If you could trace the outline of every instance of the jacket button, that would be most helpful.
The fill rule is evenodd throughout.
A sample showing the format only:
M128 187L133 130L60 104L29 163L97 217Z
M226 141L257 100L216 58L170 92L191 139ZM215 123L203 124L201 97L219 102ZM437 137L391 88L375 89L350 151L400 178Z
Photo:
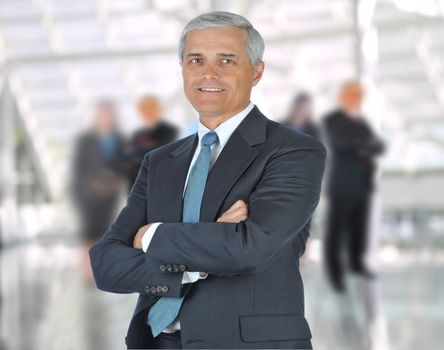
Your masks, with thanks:
M161 286L163 294L164 292L165 294L168 290L169 289L168 286L164 285L162 286Z
M173 270L174 272L178 272L179 270L179 266L175 264L173 266Z
M163 290L161 285L158 285L156 288L157 293L161 293Z
M161 266L160 264L160 270L163 272L165 272L167 268L166 267L163 263Z
M151 293L155 294L157 290L156 287L152 286L151 289Z
M149 294L150 294L151 291L150 286L146 286L145 288L145 292Z
M179 267L180 271L184 272L186 270L186 266L181 264L180 266L179 264Z
M172 270L172 265L168 264L167 264L166 268L167 266L167 271L171 272Z

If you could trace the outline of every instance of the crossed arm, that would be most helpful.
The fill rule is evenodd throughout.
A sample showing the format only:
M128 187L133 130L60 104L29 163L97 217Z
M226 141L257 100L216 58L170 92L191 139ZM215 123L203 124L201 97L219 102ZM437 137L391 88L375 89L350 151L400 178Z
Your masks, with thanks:
M226 222L237 223L244 220L248 217L248 205L242 200L238 200L226 211L217 219L217 222ZM141 227L138 231L134 238L133 247L137 249L142 249L142 242L143 238L148 231L152 224L148 224Z
M174 286L164 296L181 296L181 274L159 272L159 265L165 263L186 265L188 271L204 271L217 276L228 276L259 271L271 263L298 235L310 218L319 201L321 184L325 163L326 150L321 144L313 142L306 146L297 148L288 146L280 149L269 159L258 184L247 200L249 212L247 219L236 222L164 223L158 227L146 253L139 249L133 247L135 236L141 227L146 226L146 184L149 154L146 155L136 181L129 195L127 204L101 240L91 248L90 253L94 276L99 289L117 293L144 292L144 285L153 285L157 283L167 283Z
M340 126L328 121L327 121L325 125L327 132L327 139L329 144L334 150L343 154L351 155L374 156L381 155L385 150L385 146L382 140L379 138L373 132L369 125L363 120L369 133L368 137L362 137L358 135L349 135L344 133Z

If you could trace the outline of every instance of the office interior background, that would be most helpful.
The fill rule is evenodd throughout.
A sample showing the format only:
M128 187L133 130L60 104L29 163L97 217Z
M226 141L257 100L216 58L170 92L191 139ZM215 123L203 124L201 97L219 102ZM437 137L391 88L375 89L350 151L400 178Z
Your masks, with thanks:
M294 95L304 90L313 97L315 122L321 123L324 115L337 106L338 91L345 80L360 80L365 88L364 114L376 133L384 140L387 150L379 160L372 206L367 262L378 275L371 281L349 274L347 294L337 294L329 287L322 264L326 206L323 198L314 216L310 241L300 265L305 283L306 313L312 330L315 350L362 349L386 350L441 349L444 342L444 94L444 0L98 0L0 0L0 349L123 349L127 327L138 296L102 293L84 281L79 250L79 219L69 194L76 138L94 122L95 107L98 101L112 101L121 133L128 138L141 124L136 105L141 95L154 95L163 103L165 119L179 128L181 137L194 132L198 117L184 96L177 47L179 35L185 24L198 14L214 10L223 10L241 14L249 19L265 38L265 72L262 80L253 90L252 100L269 119L283 121ZM122 187L118 208L123 206L127 192Z

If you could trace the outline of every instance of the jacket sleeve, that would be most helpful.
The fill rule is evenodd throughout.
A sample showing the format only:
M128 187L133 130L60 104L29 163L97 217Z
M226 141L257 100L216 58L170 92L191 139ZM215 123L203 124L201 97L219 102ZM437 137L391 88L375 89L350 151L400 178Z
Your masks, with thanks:
M325 133L325 137L329 147L330 147L335 151L345 155L353 156L364 155L369 155L376 156L381 154L385 151L384 143L375 135L370 126L366 121L363 121L368 133L366 137L355 135L345 134L340 125L339 125L332 120L328 120L324 122Z
M115 221L100 240L90 249L89 253L94 277L97 287L102 290L115 293L131 293L150 294L151 287L168 286L166 293L165 288L156 295L178 297L184 293L181 285L182 273L162 272L159 268L159 264L145 259L145 253L140 249L133 248L133 240L139 228L147 224L147 207L146 202L149 152L144 158L136 180L127 199L126 205L122 210Z
M309 221L319 201L321 185L325 165L326 149L320 142L311 138L307 146L286 146L277 151L268 161L260 181L249 197L249 217L244 221L237 223L207 222L195 223L164 223L158 227L152 239L145 256L147 261L172 262L185 265L188 271L204 271L214 275L227 275L258 272L267 267L300 233L303 228Z

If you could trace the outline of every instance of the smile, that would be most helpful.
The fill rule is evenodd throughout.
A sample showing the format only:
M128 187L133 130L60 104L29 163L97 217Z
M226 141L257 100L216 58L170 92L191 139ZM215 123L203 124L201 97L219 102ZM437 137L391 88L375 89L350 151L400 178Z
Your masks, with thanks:
M206 92L215 93L225 91L225 89L215 88L208 88L204 87L202 88L198 88L198 90L202 92Z

